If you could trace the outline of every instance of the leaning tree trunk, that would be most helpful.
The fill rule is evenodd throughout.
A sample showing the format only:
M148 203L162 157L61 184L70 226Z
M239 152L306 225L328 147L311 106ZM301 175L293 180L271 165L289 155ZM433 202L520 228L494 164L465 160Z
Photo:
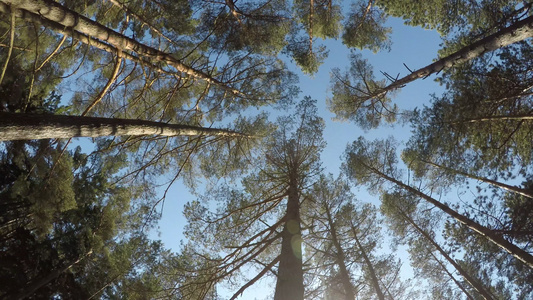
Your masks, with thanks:
M440 209L447 214L474 231L488 239L488 240L524 263L528 266L533 269L533 256L527 252L508 241L500 235L488 228L478 223L459 213L448 206L414 188L383 173L377 169L369 166L363 163L362 165L381 177L393 183L399 187L415 195L420 197Z
M457 170L429 161L421 160L422 162L435 167L452 172L453 173L457 174L473 179L490 184L510 192L516 193L529 198L533 198L533 191L525 189L519 187L513 186L493 180L487 178L481 177Z
M344 250L341 246L338 237L337 230L335 226L331 212L327 204L326 205L326 214L328 222L329 230L331 235L331 239L335 248L336 252L336 261L340 271L341 281L345 291L345 300L355 300L355 295L354 288L352 284L346 263L345 255Z
M360 250L366 265L371 276L372 284L376 292L377 296L378 299L383 300L385 299L384 294L380 287L379 282L372 264L357 236L352 223L352 229L354 236L354 238L358 247Z
M431 236L424 230L415 223L413 219L406 214L401 208L395 206L396 209L404 219L414 227L430 244L434 246L441 255L449 262L468 283L486 300L490 300L494 299L492 295L478 282L472 277L452 258L448 254L439 244L435 242Z
M509 115L499 115L480 117L472 118L468 119L464 119L452 122L448 122L448 123L453 125L457 124L478 123L484 122L503 121L511 120L522 121L529 121L533 120L533 115L530 113L523 113L525 114Z
M435 260L438 264L450 278L466 296L469 300L475 300L472 296L465 288L462 283L459 282L454 276L446 267L443 262L442 262L432 253L430 253L431 255Z
M182 125L140 120L73 116L42 114L21 114L4 112L0 112L0 141L13 140L45 139L56 138L91 137L130 135L132 136L145 135L174 136L190 136L205 135L228 136L238 137L243 135L239 133L228 130Z
M184 64L170 54L161 51L130 38L111 29L76 12L71 10L52 0L0 0L1 3L11 6L11 9L21 9L58 24L68 29L66 32L71 31L75 31L112 45L119 51L131 51L136 53L141 56L173 66L178 71L220 86L236 95L243 96L241 92L232 88L207 74L201 71Z
M71 30L60 24L40 17L40 16L27 11L18 9L13 12L17 18L21 18L25 20L51 29L56 32L73 38L81 42L97 48L106 52L114 54L118 54L117 48L111 45L84 34ZM176 73L164 70L161 66L156 65L146 58L139 57L123 51L120 55L129 60L146 66L159 73L163 73L173 75ZM0 1L0 13L11 13L10 6Z
M395 80L389 85L376 91L363 100L382 97L390 91L400 88L411 82L420 78L424 78L430 75L463 63L487 53L517 42L533 37L533 16L530 16L508 27L469 45L464 47L457 51L429 65L417 70L402 78Z
M352 223L351 222L351 227L354 238L362 256L365 263L366 264L371 277L372 283L377 295L377 298L381 300L385 300L385 297L383 292L381 288L374 268L371 261L362 245L357 237L357 235L354 224Z
M282 244L278 274L275 291L274 300L303 300L304 294L302 256L302 243L299 206L299 196L297 180L293 174L290 179L288 190L287 210L286 210L284 227L282 233Z

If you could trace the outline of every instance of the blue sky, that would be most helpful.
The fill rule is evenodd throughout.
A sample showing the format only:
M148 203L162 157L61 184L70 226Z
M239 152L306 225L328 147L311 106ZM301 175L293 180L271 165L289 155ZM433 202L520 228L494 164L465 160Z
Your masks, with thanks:
M340 157L344 151L347 144L362 136L369 140L384 138L392 135L398 140L406 140L410 134L410 128L397 125L395 127L385 126L365 132L352 123L333 121L334 115L326 109L326 99L331 97L330 84L330 72L332 68L340 68L343 72L349 65L349 50L338 40L327 40L326 45L329 50L329 57L314 76L306 76L300 72L292 64L291 68L299 75L301 92L300 97L309 96L318 101L319 112L327 124L323 135L328 144L321 156L325 172L338 174L341 163ZM387 24L393 28L391 50L375 54L370 51L361 51L362 55L373 65L376 78L381 78L380 70L393 75L400 73L401 77L409 72L403 64L414 70L429 64L436 58L441 40L438 34L434 31L403 25L403 21L392 17ZM185 221L181 212L184 204L196 199L180 182L176 182L167 196L160 224L160 238L167 247L179 250L180 241L183 237L182 233ZM430 94L434 93L439 94L443 89L434 81L435 75L423 80L419 80L408 85L397 94L394 101L401 109L411 109L429 104ZM265 290L254 284L240 299L263 299L265 295ZM362 189L353 189L360 200L378 205L378 198L369 195ZM407 259L403 259L404 264L408 264Z

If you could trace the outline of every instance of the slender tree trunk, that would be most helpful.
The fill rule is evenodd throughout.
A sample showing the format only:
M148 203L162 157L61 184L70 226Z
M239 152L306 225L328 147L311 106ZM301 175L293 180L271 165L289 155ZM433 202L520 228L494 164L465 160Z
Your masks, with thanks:
M395 80L388 86L380 89L371 95L367 99L384 96L388 92L400 88L407 84L420 78L424 78L430 75L463 63L467 61L471 60L484 54L506 46L526 39L533 36L533 15L526 18L508 27L469 45L427 66L412 72L408 75L402 78Z
M423 162L432 166L452 172L463 176L483 182L487 183L511 192L516 193L529 198L533 198L533 192L529 190L509 185L502 183L486 178L477 176L464 172L457 170L429 161L421 160Z
M282 233L282 244L274 300L303 300L304 294L302 259L302 239L301 235L299 194L297 181L295 176L291 176L288 191L287 210L286 210L284 227Z
M308 31L309 35L309 53L312 53L313 51L313 28L314 8L314 0L309 0L310 2L309 12L308 21L309 27Z
M488 300L492 300L493 296L478 282L473 278L452 258L448 254L439 244L435 242L431 236L424 230L415 223L413 219L406 214L402 209L397 206L394 206L397 210L407 222L411 224L426 240L437 249L437 250L457 271L484 299Z
M141 120L89 117L70 116L42 114L20 114L4 112L0 112L0 141L13 140L62 138L111 136L130 135L134 136L143 135L176 136L188 136L205 135L228 136L238 137L243 135L239 133L222 129L208 128L148 121Z
M341 281L345 291L345 300L355 300L355 294L354 290L349 273L346 266L345 261L346 261L344 251L339 242L336 228L335 227L329 206L327 204L325 205L328 222L329 229L331 236L332 241L334 246L336 250L336 261L339 268L340 273L341 277Z
M357 26L355 30L355 32L358 32L363 24L365 23L366 18L368 15L373 5L374 0L369 0L365 9L365 11L361 19L361 20Z
M473 118L450 122L446 122L453 125L459 124L472 123L488 122L495 121L515 120L520 121L529 120L533 120L533 115L530 113L525 113L527 114L522 114L509 116L503 115L490 116Z
M452 280L458 287L466 296L469 300L475 300L471 295L465 288L453 275L439 259L431 252L430 253L431 255L439 265L444 271Z
M10 27L10 41L7 55L6 60L2 69L0 77L0 85L3 81L3 79L9 63L13 48L15 35L15 19L16 15L13 7L10 10L10 20L11 18Z
M171 55L146 45L119 33L69 9L52 0L0 0L0 2L9 5L14 8L21 9L37 15L48 20L59 24L71 30L73 30L112 45L120 51L128 50L153 60L166 63L174 67L178 71L220 86L226 89L235 95L244 96L241 92L228 86L207 74L182 63Z
M359 240L353 223L351 223L351 227L354 238L367 267L371 277L372 283L377 295L377 298L381 300L385 300L385 297L383 292L381 288L374 268L371 261Z
M5 295L10 299L25 299L34 294L37 290L46 285L55 279L75 265L82 261L85 258L92 254L92 249L84 255L80 257L76 260L66 265L62 268L53 270L46 276L29 283L23 290L16 294L11 295Z
M383 178L395 184L405 190L424 199L469 228L483 236L496 245L524 263L528 266L533 269L533 256L505 239L500 235L495 233L491 230L472 220L450 208L450 207L427 195L414 188L383 173L378 170L363 163L364 166Z

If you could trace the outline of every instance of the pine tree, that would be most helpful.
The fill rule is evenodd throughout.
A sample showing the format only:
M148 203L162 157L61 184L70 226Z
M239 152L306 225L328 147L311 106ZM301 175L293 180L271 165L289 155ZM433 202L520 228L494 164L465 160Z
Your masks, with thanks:
M291 117L279 117L277 124L279 128L264 141L263 150L253 160L254 167L241 181L239 188L221 188L210 197L221 201L217 212L209 212L207 203L195 202L187 205L186 214L190 223L187 228L186 233L197 252L196 257L208 257L213 264L211 269L195 271L202 272L208 279L195 284L199 290L207 290L217 282L233 278L244 268L258 268L257 274L262 275L250 278L248 282L240 285L232 298L236 297L262 277L272 271L277 275L274 299L304 299L304 281L302 242L302 221L301 208L304 190L311 185L320 170L319 154L324 145L321 135L324 121L316 116L316 107L311 98L307 98L298 105L295 113L299 119ZM279 261L278 268L272 267Z

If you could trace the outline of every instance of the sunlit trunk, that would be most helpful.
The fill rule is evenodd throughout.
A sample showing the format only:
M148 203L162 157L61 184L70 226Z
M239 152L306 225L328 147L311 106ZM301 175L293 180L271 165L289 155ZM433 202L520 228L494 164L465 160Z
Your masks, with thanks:
M140 120L107 118L87 117L41 114L20 114L0 112L0 141L13 140L45 139L56 138L90 137L113 136L129 135L133 136L144 135L175 136L191 136L206 135L229 136L241 136L241 134L227 130L164 123Z
M16 9L22 9L36 15L61 25L72 31L76 31L114 46L120 51L127 50L148 58L171 65L178 71L220 86L226 89L236 95L243 95L240 91L234 89L228 86L207 74L184 64L170 54L161 51L130 38L111 29L76 12L71 10L52 0L0 0L1 2L10 6Z
M274 300L303 300L304 293L302 261L302 239L301 234L299 194L296 178L291 178L289 186L286 215L285 213L285 224L282 233L282 245Z
M431 64L412 72L408 75L399 79L395 80L389 85L377 91L368 97L368 99L382 96L388 92L404 86L407 84L420 78L424 78L441 71L463 63L487 53L517 42L524 40L533 36L533 15L522 20L485 38L466 46L455 52Z

